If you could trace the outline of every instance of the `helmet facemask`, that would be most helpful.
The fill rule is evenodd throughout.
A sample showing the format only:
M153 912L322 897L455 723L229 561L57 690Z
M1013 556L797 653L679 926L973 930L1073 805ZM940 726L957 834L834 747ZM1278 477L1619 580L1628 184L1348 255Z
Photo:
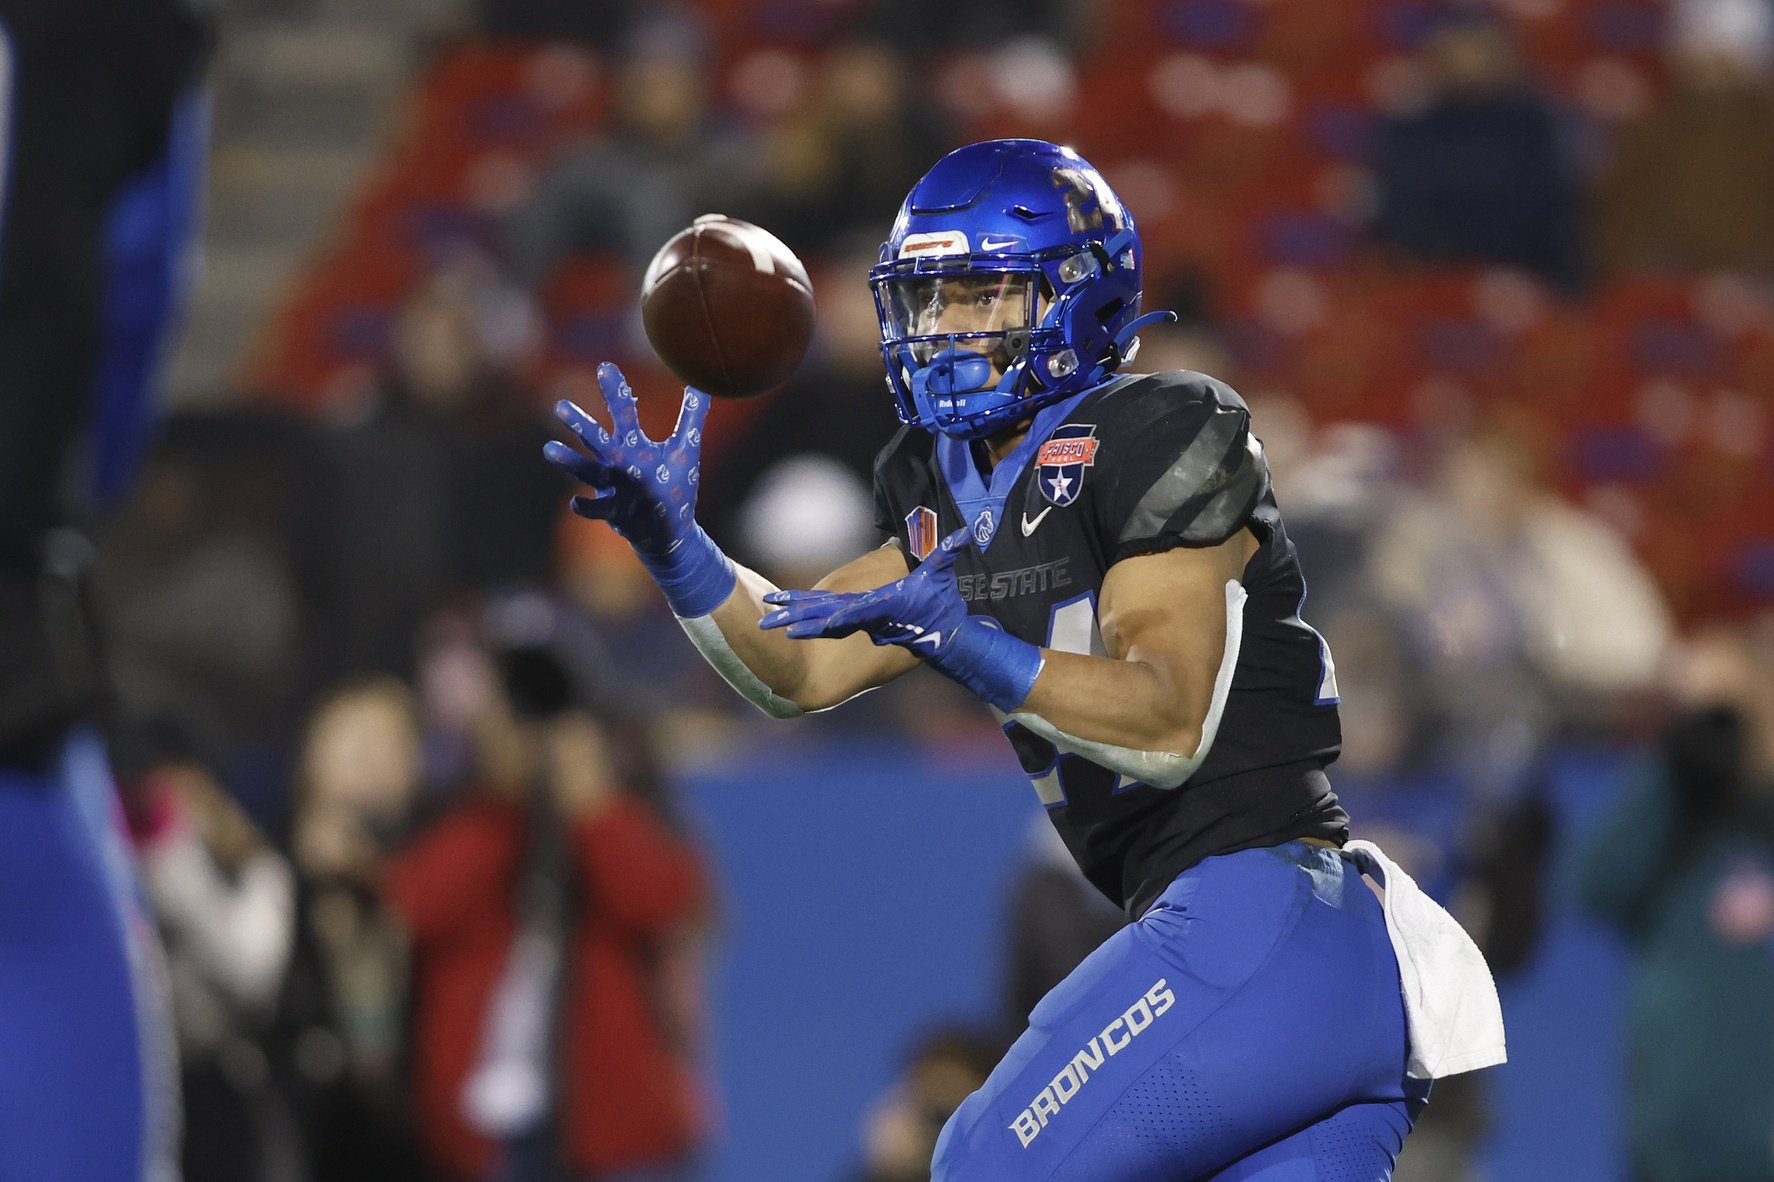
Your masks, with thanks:
M870 276L882 328L882 351L903 422L922 422L957 438L979 438L1009 426L1034 411L1024 396L1051 385L1033 362L1043 358L1054 369L1052 353L1065 347L1056 323L1052 285L1039 260L975 259L964 257L883 264Z

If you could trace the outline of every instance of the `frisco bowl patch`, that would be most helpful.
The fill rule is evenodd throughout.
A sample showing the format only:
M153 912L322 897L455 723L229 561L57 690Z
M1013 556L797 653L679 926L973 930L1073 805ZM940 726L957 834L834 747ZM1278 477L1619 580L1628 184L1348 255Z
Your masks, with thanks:
M1056 429L1048 439L1041 444L1036 454L1036 479L1043 495L1051 504L1063 507L1075 502L1081 490L1086 469L1093 466L1100 441L1094 437L1094 424L1064 424Z

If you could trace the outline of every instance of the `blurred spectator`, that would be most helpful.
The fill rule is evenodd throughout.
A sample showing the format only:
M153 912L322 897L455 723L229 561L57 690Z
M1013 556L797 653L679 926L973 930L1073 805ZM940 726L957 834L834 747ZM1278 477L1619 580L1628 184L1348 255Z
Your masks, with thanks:
M612 530L569 513L564 511L560 522L561 582L577 608L583 611L603 642L611 681L622 685L624 698L632 709L648 712L711 708L726 714L734 709L734 696L685 640L684 633L628 543Z
M119 774L130 778L145 883L162 933L179 1046L184 1117L183 1176L188 1182L246 1182L276 1178L295 1161L290 1126L275 1095L263 1044L290 957L296 893L290 865L267 842L181 737L168 727L154 727L155 734L137 735L120 744Z
M477 23L481 31L494 37L506 37L579 40L602 48L613 48L622 40L635 5L628 0L582 0L565 4L558 0L476 0Z
M872 496L867 486L835 460L817 455L790 455L765 472L742 509L740 535L743 552L755 559L762 574L783 586L807 587L876 545Z
M797 248L820 253L852 246L860 236L873 244L882 237L909 189L938 158L955 145L932 104L916 70L896 43L873 37L854 37L825 50L810 104L770 138L770 223L791 229Z
M1635 1174L1646 1182L1705 1182L1774 1179L1774 957L1774 814L1769 709L1774 703L1774 681L1765 644L1756 652L1740 635L1718 634L1707 639L1697 658L1713 666L1707 684L1664 734L1658 763L1596 834L1582 864L1582 893L1595 912L1621 926L1640 954L1627 1019L1628 1141Z
M410 693L394 678L348 683L321 700L309 718L299 753L292 843L300 879L295 953L278 1014L280 1072L303 1134L311 1177L329 1182L417 1182L423 1171L404 1115L405 1095L407 954L400 932L384 913L374 892L386 846L392 842L417 790L421 769L419 733Z
M306 422L274 413L230 410L176 416L169 421L126 508L102 538L111 608L114 614L113 675L128 714L172 717L201 724L217 744L213 755L228 769L232 748L249 741L281 742L297 695L301 614L294 570L284 541L293 497L292 474L300 468L308 431Z
M746 215L760 156L745 138L721 122L710 105L708 65L693 34L676 26L674 16L640 29L620 56L609 129L554 163L540 179L530 199L512 215L505 232L512 275L533 291L560 261L577 253L611 253L642 267L665 241L703 212Z
M1657 106L1624 133L1613 166L1598 184L1598 256L1609 268L1744 269L1774 273L1774 94L1768 82L1774 51L1774 11L1765 0L1689 0L1674 7L1670 90Z
M1049 819L1044 815L1032 821L1026 850L1011 887L1005 1023L1010 1035L1020 1034L1036 1004L1083 960L1128 921L1124 913L1083 877Z
M1578 188L1573 160L1565 147L1553 108L1527 83L1519 56L1505 31L1492 21L1468 16L1450 20L1432 36L1423 55L1431 94L1422 108L1386 119L1380 130L1373 164L1378 200L1373 229L1377 238L1418 259L1435 263L1486 262L1524 267L1568 288L1579 280Z
M441 274L419 289L402 310L395 332L392 367L365 414L322 435L303 550L314 614L312 640L320 685L359 672L413 673L417 630L433 608L454 591L518 586L540 581L548 571L562 484L538 457L550 433L544 416L490 359L476 314L475 281L463 274Z
M901 1079L873 1105L864 1122L864 1166L856 1182L928 1182L932 1157L940 1131L963 1101L984 1083L1004 1048L989 1038L964 1028L934 1030L920 1041Z
M411 932L415 954L413 1094L427 1153L447 1178L513 1181L683 1177L704 1131L688 1045L698 1014L685 1014L683 978L668 971L707 905L701 858L636 791L657 778L624 769L618 727L585 711L588 690L556 649L532 636L513 634L499 656L500 682L486 697L477 732L476 778L466 795L392 860L385 893Z
M1502 426L1451 441L1437 465L1427 495L1400 500L1374 548L1370 574L1381 601L1406 618L1426 692L1418 702L1439 739L1437 757L1450 763L1482 798L1501 801L1525 791L1544 744L1563 729L1616 719L1624 704L1651 686L1672 634L1669 615L1653 582L1626 544L1601 520L1561 500L1542 484L1530 436Z
M1038 41L1052 45L1077 58L1086 57L1095 44L1104 6L1095 0L972 0L964 5L941 0L870 0L871 12L859 23L869 31L897 44L933 50L932 30L941 30L940 48L997 49L1014 40Z
M1177 323L1152 325L1139 335L1137 350L1128 368L1130 372L1165 372L1175 370L1191 370L1208 374L1237 387L1239 383L1234 360L1221 336L1210 295L1211 279L1199 270L1189 268L1169 278L1155 294L1149 290L1141 305L1148 311L1166 310L1177 314Z

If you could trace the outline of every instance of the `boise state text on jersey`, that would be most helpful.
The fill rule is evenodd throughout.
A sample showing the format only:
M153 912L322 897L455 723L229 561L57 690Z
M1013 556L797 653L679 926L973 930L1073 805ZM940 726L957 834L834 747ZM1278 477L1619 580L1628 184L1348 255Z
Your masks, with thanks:
M1137 784L1006 719L1005 732L1066 844L1091 882L1136 917L1185 869L1210 856L1309 836L1340 842L1348 837L1348 821L1323 771L1341 747L1334 670L1322 639L1300 616L1306 585L1276 504L1260 444L1250 432L1248 408L1231 388L1200 373L1123 376L1040 410L1027 436L989 475L981 475L970 441L903 427L876 460L877 521L915 563L931 540L966 524L978 545L960 556L956 577L972 612L986 614L1023 641L1062 651L1104 654L1095 608L1104 576L1117 561L1178 546L1216 546L1248 526L1261 543L1242 580L1246 595L1230 687L1215 737L1202 767L1178 789Z

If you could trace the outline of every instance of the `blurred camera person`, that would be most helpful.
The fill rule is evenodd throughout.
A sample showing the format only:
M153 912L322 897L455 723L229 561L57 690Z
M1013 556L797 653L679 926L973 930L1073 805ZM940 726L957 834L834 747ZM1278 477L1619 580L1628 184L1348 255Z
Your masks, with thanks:
M1721 630L1694 643L1679 674L1684 710L1667 728L1656 765L1599 830L1582 866L1582 890L1591 909L1619 926L1638 951L1638 970L1630 987L1626 1054L1629 1154L1637 1177L1647 1182L1759 1182L1774 1179L1774 793L1774 681L1769 640Z
M286 859L272 847L188 744L166 732L131 783L144 879L162 932L178 1037L185 1118L182 1171L187 1182L249 1182L266 1176L261 1168L287 1146L262 1043L270 1025L290 954L295 905L294 876ZM130 741L118 742L119 771L128 774L125 757Z
M592 711L569 655L520 626L502 635L474 729L474 773L461 798L389 862L385 896L410 931L414 958L412 1088L423 1146L442 1177L465 1182L603 1182L684 1178L704 1125L687 1050L688 1005L671 965L705 909L701 858L640 794L649 777L634 731ZM551 610L532 596L515 613L546 623Z
M320 701L308 719L299 753L292 843L299 875L298 919L292 963L281 999L278 1029L279 1068L300 1126L310 1176L330 1182L417 1182L424 1174L405 1116L404 1089L407 957L403 936L376 894L384 853L400 832L423 773L420 728L411 693L399 680L385 677L345 683Z

